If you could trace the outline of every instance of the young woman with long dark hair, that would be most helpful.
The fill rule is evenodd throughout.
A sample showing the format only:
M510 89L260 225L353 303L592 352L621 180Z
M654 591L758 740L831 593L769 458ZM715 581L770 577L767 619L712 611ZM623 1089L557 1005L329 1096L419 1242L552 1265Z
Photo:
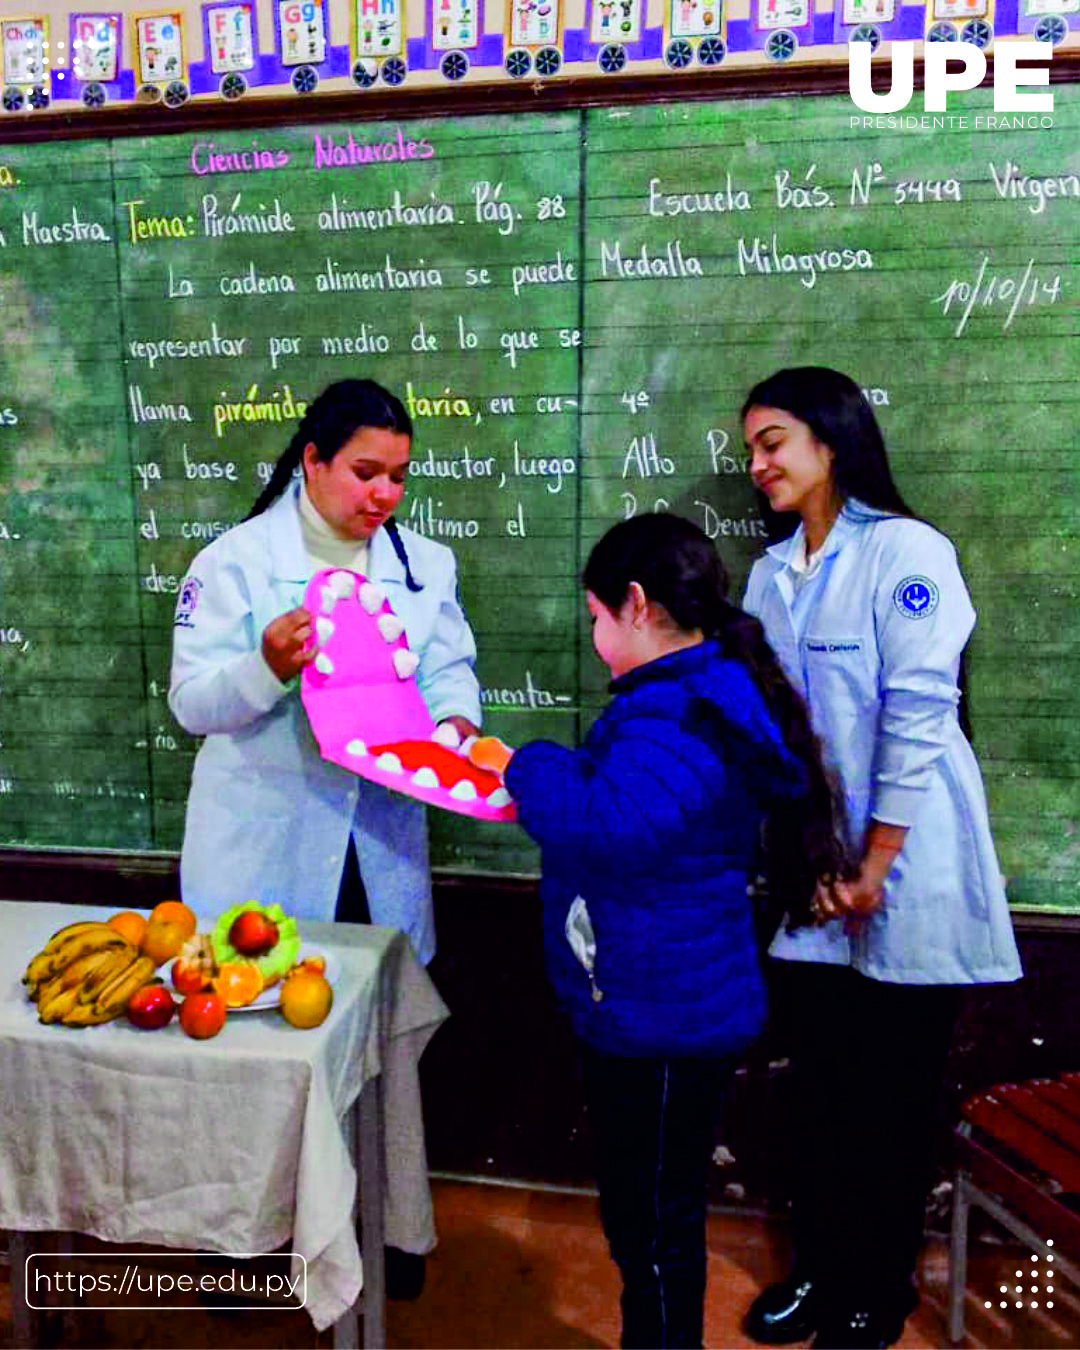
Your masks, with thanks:
M839 774L856 852L852 878L821 881L814 898L817 926L779 932L772 945L779 1003L786 1009L795 1101L789 1112L794 1173L792 1274L756 1299L745 1326L760 1343L778 1344L809 1339L824 1350L857 1350L893 1344L917 1301L914 1282L938 1123L938 1099L962 987L1018 979L1020 968L979 770L960 721L960 660L976 619L951 541L909 510L894 482L874 411L853 380L829 368L807 367L781 371L752 388L742 412L752 479L774 515L797 522L791 538L770 547L751 573L743 605L758 618L788 677L805 699L828 764Z

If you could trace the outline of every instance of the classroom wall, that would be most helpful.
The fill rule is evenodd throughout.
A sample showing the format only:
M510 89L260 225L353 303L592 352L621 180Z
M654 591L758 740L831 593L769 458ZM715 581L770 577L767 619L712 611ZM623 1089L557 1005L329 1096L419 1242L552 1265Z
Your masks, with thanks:
M440 950L431 972L454 1014L432 1043L424 1062L425 1110L431 1166L437 1170L563 1184L590 1184L588 1141L568 1028L554 1007L542 970L537 893L535 883L443 877L436 886ZM1027 978L1021 985L979 991L968 1000L950 1066L950 1087L957 1099L992 1082L1078 1067L1080 998L1074 977L1078 932L1066 925L1017 916ZM315 90L302 96L293 87L269 0L257 0L255 14L259 61L234 107L273 95L316 100L330 94L377 100L399 88L446 91L478 83L516 83L505 64L511 49L508 7L492 0L478 12L478 44L461 79L454 80L432 43L429 5L409 0L404 11L405 85L392 87L384 77L385 58L378 58L371 87L361 88L355 68L360 56L353 13L344 5L328 7L327 51ZM720 1138L735 1159L714 1176L713 1200L782 1207L786 1186L776 1124L784 1116L784 1045L770 1037L738 1080ZM176 858L36 855L0 849L0 896L146 907L177 892ZM766 49L774 29L764 25L756 0L733 0L724 10L722 69L770 70L845 63L851 27L831 4L812 4L786 56ZM675 78L669 59L673 13L659 0L646 0L641 33L622 68L604 75L614 96L623 82L645 75ZM599 43L590 40L591 0L566 0L556 44L562 61L553 82L602 73ZM0 137L32 118L98 115L81 102L86 84L58 61L51 64L46 108L28 104L0 113ZM179 6L184 23L183 82L192 101L222 102L221 75L207 69L203 6ZM1064 18L1061 52L1080 47L1071 0L1028 8L1016 0L986 11L996 35L1030 35L1042 17ZM106 84L106 109L133 104L142 85L136 68L132 20L142 9L121 4L122 47L118 76ZM888 60L890 38L920 38L939 20L964 31L960 20L937 18L931 4L900 6L875 59ZM50 3L33 11L49 18L50 32L70 46L70 8ZM712 77L700 58L701 38L694 38L690 71L705 80ZM0 5L0 16L26 15L24 6ZM38 87L4 79L3 92ZM185 100L173 110L162 104L160 131ZM536 79L536 44L525 44L533 62L528 76Z
M855 35L871 43L878 65L888 61L893 41L967 41L991 53L996 41L1033 38L1054 44L1062 53L1078 49L1078 0L849 0L213 0L180 0L172 6L121 1L106 7L81 7L64 0L45 0L30 9L8 0L0 8L5 56L0 117L96 116L115 107L158 103L165 119L191 101L232 105L284 95L314 101L347 91L376 102L402 90L467 89L478 84L532 83L536 87L585 76L600 76L617 89L635 78L690 73L709 79L719 72L847 64L848 44Z

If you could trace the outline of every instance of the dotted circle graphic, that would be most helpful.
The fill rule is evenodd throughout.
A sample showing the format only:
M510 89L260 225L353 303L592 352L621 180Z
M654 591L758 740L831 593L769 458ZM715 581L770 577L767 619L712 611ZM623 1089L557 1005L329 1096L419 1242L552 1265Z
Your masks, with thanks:
M1032 1254L1030 1258L1033 1267L1027 1274L1019 1268L1014 1273L1017 1280L1031 1279L1037 1281L1042 1273L1045 1277L1046 1282L1041 1288L1036 1282L1029 1286L1030 1294L1038 1297L1044 1294L1048 1296L1054 1293L1054 1286L1049 1282L1053 1277L1052 1264L1055 1258L1051 1252L1045 1256L1046 1267L1039 1267L1040 1258L1038 1254ZM1023 1297L1024 1289L1022 1284L1014 1285L1013 1294L1021 1297L1016 1299L1014 1305L1016 1309L1024 1309ZM1042 1305L1051 1311L1054 1307L1053 1299L1047 1297ZM1008 1285L1001 1284L998 1292L1003 1295L1009 1295ZM1040 1306L1039 1301L1031 1300L1028 1304L1029 1308L1037 1310ZM1008 1299L1002 1299L999 1303L998 1307L1005 1310L1008 1306ZM993 1305L991 1300L984 1300L984 1308L991 1309ZM1047 1248L1053 1247L1053 1240L1047 1239L1046 1244Z

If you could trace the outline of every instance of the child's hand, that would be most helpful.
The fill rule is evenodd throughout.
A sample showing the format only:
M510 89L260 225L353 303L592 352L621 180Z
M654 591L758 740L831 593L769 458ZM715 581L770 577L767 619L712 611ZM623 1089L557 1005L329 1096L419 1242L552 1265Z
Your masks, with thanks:
M513 749L504 744L501 740L493 736L486 736L476 740L469 750L469 759L477 767L495 773L501 778L504 774L507 766L514 753Z

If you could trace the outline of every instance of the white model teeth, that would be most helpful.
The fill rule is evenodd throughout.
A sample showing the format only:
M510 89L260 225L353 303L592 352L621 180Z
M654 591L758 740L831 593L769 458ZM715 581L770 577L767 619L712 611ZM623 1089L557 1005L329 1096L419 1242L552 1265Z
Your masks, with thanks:
M340 598L347 598L353 593L355 579L353 575L344 571L335 571L329 577L327 583L330 589Z
M405 680L410 678L415 672L419 663L419 654L405 648L401 648L393 652L392 661L399 679Z
M390 751L386 751L379 755L375 762L375 767L383 771L396 774L400 774L404 772L403 766L398 756Z
M459 748L462 739L455 726L448 721L438 726L432 736L432 740L448 749L455 750Z
M388 612L380 615L377 621L377 626L381 635L388 644L397 640L404 631L404 625L401 619L392 613Z
M362 740L354 739L347 744L346 748L346 752L350 755L357 757L362 757L366 756L368 752L365 744Z
M488 805L494 808L501 808L511 804L512 799L508 791L503 787L499 787L488 796L486 800Z
M458 748L459 754L467 758L472 747L479 738L475 735L469 735L463 740Z
M423 766L414 774L411 780L413 784L421 787L437 789L441 786L440 781L434 771L429 766Z
M475 801L478 796L475 785L468 779L462 779L451 789L449 795L457 801L466 802Z
M316 617L315 626L318 640L321 646L329 641L335 631L335 625L331 620L320 615Z
M381 609L385 599L385 595L379 587L369 582L365 582L360 586L359 595L360 604L368 614L374 615Z
M316 670L320 673L328 676L333 674L335 668L333 663L325 653L319 652L315 659L314 665Z
M323 585L319 587L321 602L321 609L323 614L331 614L339 598L333 588L327 585Z

